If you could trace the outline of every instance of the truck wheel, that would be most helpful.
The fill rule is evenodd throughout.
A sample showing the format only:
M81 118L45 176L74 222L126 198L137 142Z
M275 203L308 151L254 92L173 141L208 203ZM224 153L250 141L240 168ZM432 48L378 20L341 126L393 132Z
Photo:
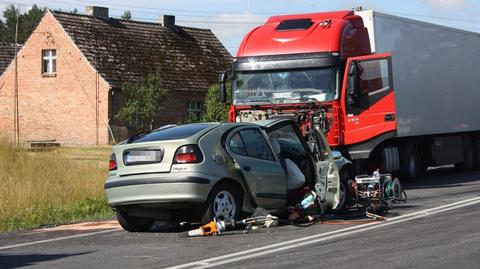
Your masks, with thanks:
M411 143L407 143L402 147L401 156L401 175L405 177L406 179L410 179L412 180L416 178L419 172L419 164L417 152L416 153L415 146Z
M226 221L239 218L243 201L242 200L242 196L238 190L230 185L224 184L219 184L212 189L206 202L203 207L203 211L204 213L201 219L201 223L205 224L211 221L215 218L218 220Z
M117 219L121 227L125 230L131 232L148 232L150 229L154 221L153 219L139 217L129 216L127 212L123 211L118 211L116 212L117 216Z
M377 165L377 167L372 167L372 170L380 169L381 174L382 173L395 173L399 171L400 164L398 148L395 146L388 146L380 148L380 149L377 156L374 159L373 166Z
M464 152L464 162L462 163L455 163L455 167L459 170L461 171L465 171L472 170L474 166L474 150L472 141L469 136L465 136L464 139L464 148L463 146Z

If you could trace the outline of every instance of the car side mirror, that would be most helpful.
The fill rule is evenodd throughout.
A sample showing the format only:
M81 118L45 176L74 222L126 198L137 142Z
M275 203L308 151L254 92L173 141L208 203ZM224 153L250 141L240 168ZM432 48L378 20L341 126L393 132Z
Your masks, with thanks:
M332 153L334 160L338 160L342 158L342 155L340 151L334 150L333 149Z
M225 103L226 103L227 99L226 81L228 77L228 76L227 72L223 72L225 73L220 74L219 79L219 96L220 102Z

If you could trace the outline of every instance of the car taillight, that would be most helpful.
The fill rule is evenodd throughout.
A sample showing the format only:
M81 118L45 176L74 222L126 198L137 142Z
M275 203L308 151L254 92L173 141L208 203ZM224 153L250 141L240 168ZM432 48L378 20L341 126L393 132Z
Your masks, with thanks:
M111 154L111 156L109 162L109 171L116 170L117 168L116 158L115 154Z
M203 160L203 156L198 146L196 145L186 145L177 149L176 154L175 152L174 163L176 164L195 163L199 163Z

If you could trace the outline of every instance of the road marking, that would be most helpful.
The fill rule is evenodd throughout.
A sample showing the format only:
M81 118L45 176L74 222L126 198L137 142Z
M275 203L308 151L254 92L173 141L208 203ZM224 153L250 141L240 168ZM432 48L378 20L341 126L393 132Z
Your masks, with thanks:
M480 197L473 198L449 204L411 213L401 216L389 218L387 222L377 222L359 225L338 230L295 239L274 244L238 252L192 262L170 267L167 269L193 268L206 268L228 264L270 254L317 243L341 237L345 237L351 235L400 223L429 216L456 209L473 205L480 203Z
M0 250L2 250L21 247L39 244L52 242L64 240L73 239L90 236L95 235L110 233L117 231L119 231L119 229L109 229L111 230L106 230L88 233L74 235L55 238L43 240L29 242L16 244L13 245L3 246L0 247Z
M109 220L105 221L100 221L84 222L72 224L62 225L55 227L44 228L33 231L37 233L38 233L54 231L79 231L100 230L121 229L121 228L117 220Z

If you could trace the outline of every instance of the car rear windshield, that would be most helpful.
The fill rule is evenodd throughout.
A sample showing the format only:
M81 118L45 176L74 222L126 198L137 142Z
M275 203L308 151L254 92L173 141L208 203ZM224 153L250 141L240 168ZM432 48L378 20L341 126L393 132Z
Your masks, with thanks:
M136 143L153 141L168 140L181 139L189 137L199 132L200 131L210 127L215 126L215 124L189 124L187 125L182 125L164 129L160 128L159 130L154 130L150 133L140 134L133 137L129 139L128 143Z

